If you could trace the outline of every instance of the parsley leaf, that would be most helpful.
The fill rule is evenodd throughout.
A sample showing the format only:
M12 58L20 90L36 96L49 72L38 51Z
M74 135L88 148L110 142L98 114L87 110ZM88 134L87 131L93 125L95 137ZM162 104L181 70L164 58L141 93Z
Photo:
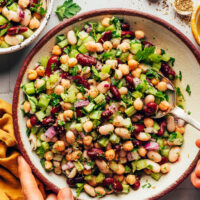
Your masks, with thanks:
M98 71L93 65L92 67L92 71L94 74L94 79L96 80L100 80L100 76Z
M152 69L148 69L147 74L146 72L146 76L150 79L153 79L155 77L159 79L160 79L160 75L153 70Z
M65 18L70 18L76 14L81 10L81 7L75 3L73 3L73 0L66 0L63 4L63 5L57 7L56 12L57 15L60 21L61 19L61 21Z
M77 183L76 186L77 186L76 193L76 197L79 197L80 193L83 191L84 185L83 183Z
M187 84L186 88L186 92L190 95L191 95L191 90L189 85Z
M171 62L172 66L174 66L175 58L171 57L170 58L169 62Z
M179 80L182 81L182 73L183 72L179 71Z
M140 50L136 53L135 58L137 61L147 61L149 56L154 53L155 49L155 46L153 46L149 47L144 48L144 50L142 51Z

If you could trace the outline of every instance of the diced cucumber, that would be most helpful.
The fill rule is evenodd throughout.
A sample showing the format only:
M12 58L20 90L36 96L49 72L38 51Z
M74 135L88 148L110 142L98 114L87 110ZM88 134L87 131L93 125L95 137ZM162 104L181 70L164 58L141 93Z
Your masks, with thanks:
M84 170L84 166L78 161L74 162L73 163L78 171L79 172L83 171Z
M161 55L156 54L152 54L147 58L151 59L149 60L155 63L159 63L161 61L162 57Z
M97 140L98 136L96 132L94 130L92 133L91 131L91 135L93 139L93 140Z
M127 59L129 55L129 52L124 52L126 53L122 53L119 58L123 63L127 62Z
M129 117L130 117L136 113L136 108L135 110L134 106L132 106L128 108L125 110L126 115Z
M30 83L27 83L23 86L24 90L24 92L28 95L35 94L35 90L34 83L32 82L28 82Z
M164 140L162 138L158 138L157 141L157 142L159 145L161 149L164 145Z
M12 11L16 12L18 8L18 4L15 2L13 3L9 6L7 8Z
M31 133L35 135L35 133L36 135L39 130L39 127L33 126L31 129Z
M38 102L36 97L27 95L27 97L31 107L31 112L34 113L36 112L36 107L38 103Z
M146 79L146 75L145 74L141 74L140 76L140 80L143 81L147 80Z
M84 40L88 37L88 33L84 31L82 31L78 33L78 37L83 41Z
M76 96L74 92L73 92L66 94L62 93L61 96L61 97L63 100L63 101L67 103L67 102L70 103L74 103L76 100Z
M73 93L77 94L79 91L75 85L71 85L67 92L69 93Z
M41 94L39 99L38 106L43 109L45 110L49 104L50 100L51 99L49 95L45 94Z
M8 48L10 46L4 41L3 41L0 46L2 48ZM2 29L0 32L1 33ZM3 28L3 30L4 30L4 29ZM0 36L1 38L1 35Z
M123 189L122 192L122 193L126 193L125 194L129 193L130 189L130 186L126 184L122 184Z
M79 52L83 54L86 54L88 51L85 45L86 44L82 44L78 49Z
M52 106L48 105L46 111L46 116L50 116L51 114Z
M163 136L163 137L168 138L169 136L169 132L166 130L165 129Z
M105 31L105 27L100 23L98 23L96 30L98 32L104 32Z
M0 15L0 26L4 25L4 24L8 23L8 21L4 16Z
M26 38L28 38L34 33L31 29L27 28L29 29L25 32L21 34Z
M61 48L63 48L68 45L68 40L66 39L58 43L58 46Z
M83 129L83 127L81 123L77 123L76 125L75 123L75 129L79 132L81 132Z
M105 74L110 73L111 67L112 66L107 65L103 65L103 66L101 70L102 73Z
M109 139L111 143L116 144L118 144L120 141L120 137L115 134L112 134Z
M40 60L40 64L41 66L46 67L48 62L49 58L45 56L43 56Z
M119 167L118 168L118 164L114 161L111 161L109 165L110 169L113 171L117 171Z
M163 54L162 56L162 60L166 62L168 62L170 60L170 56L166 54Z
M49 143L45 142L42 142L41 145L46 152L49 148Z
M46 115L45 114L43 111L39 111L35 113L36 116L38 120L42 122Z
M105 28L105 31L109 31L114 32L116 29L114 24L111 25Z
M96 119L97 120L101 118L101 115L102 111L92 111L94 112L90 113L89 117L90 119L94 119L95 120Z
M100 172L96 178L96 182L98 183L102 183L105 178L105 174L101 173Z
M91 103L84 107L84 110L89 113L92 111L95 105L95 104L91 102Z
M135 161L134 160L131 164L135 166L136 170L141 170L147 168L148 164L147 166L147 161L144 159L140 159L142 160Z
M109 141L109 139L105 137L102 137L102 138L98 140L99 145L103 147L106 147L108 145Z
M161 147L161 151L160 151L162 156L167 157L168 157L170 149L169 147L165 146L162 148Z
M152 171L151 176L152 178L157 181L161 178L162 174L160 173L153 173Z
M129 118L124 119L124 123L123 121L124 127L129 128L132 124L131 119Z
M105 101L105 96L101 93L93 100L98 104L99 104Z
M140 98L144 95L142 93L138 91L134 91L132 94L133 97L136 98Z
M136 54L137 52L142 50L142 44L138 43L131 43L130 47L131 45L131 51L130 49L131 53Z
M84 41L84 44L91 41L94 41L93 37L89 36L85 39L84 39L83 43Z
M71 50L71 51L69 55L70 58L76 58L77 54L79 54L79 52L75 49Z
M159 71L161 67L161 63L153 63L152 68L154 70L158 72L159 72Z
M160 130L160 128L159 124L155 121L154 122L153 127L156 131Z
M87 181L91 181L93 178L93 176L92 175L88 175L83 178Z
M69 66L66 64L62 64L60 67L63 71L68 72L69 70Z

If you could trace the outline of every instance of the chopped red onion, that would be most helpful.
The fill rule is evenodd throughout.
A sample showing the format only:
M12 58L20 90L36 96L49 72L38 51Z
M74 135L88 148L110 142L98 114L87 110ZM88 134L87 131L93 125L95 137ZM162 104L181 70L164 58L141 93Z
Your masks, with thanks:
M65 171L63 170L68 170L74 168L74 164L73 163L69 161L69 162L66 163L62 165L62 170Z
M48 128L46 132L43 134L50 139L53 138L56 134L56 132L53 126L49 128Z
M118 111L118 108L116 104L114 103L112 103L109 107L108 109L112 112L113 112L113 114Z
M133 152L128 152L127 157L127 158L129 162L134 160L132 153Z
M159 150L160 146L158 143L150 141L151 142L146 143L144 146L145 149L150 150Z
M82 138L86 137L85 136L83 132L80 132L81 139Z
M75 108L78 108L86 106L90 103L89 100L83 100L75 103Z
M108 84L104 84L104 87L108 87L107 88L111 86Z
M142 81L138 78L137 77L133 78L133 81L136 88L141 82Z
M19 13L19 17L22 19L24 19L25 15L25 14L24 10L20 9Z

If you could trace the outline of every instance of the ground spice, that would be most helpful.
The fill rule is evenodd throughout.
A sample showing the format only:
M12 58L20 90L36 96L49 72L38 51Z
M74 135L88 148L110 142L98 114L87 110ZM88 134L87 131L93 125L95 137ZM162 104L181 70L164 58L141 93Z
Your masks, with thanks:
M192 11L193 9L193 1L191 0L175 0L175 6L178 10L183 11Z

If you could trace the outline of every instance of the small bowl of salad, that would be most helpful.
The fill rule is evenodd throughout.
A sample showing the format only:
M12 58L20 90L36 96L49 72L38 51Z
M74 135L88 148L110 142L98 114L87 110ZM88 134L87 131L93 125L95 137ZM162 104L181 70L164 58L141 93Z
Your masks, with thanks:
M192 170L198 157L198 150L193 144L198 136L192 135L190 127L187 127L184 121L169 114L158 120L155 116L160 112L168 112L172 107L169 96L173 89L171 82L175 85L177 96L177 105L190 111L194 115L200 114L197 108L199 97L198 89L193 82L199 80L198 70L200 55L193 45L178 31L174 27L159 19L150 15L130 10L111 9L90 12L76 16L62 23L49 32L36 46L30 53L20 71L16 84L13 101L13 114L15 134L23 155L29 163L36 175L55 192L64 187L70 187L77 198L84 199L103 198L116 199L120 198L131 199L156 199L167 193L180 183ZM192 70L188 68L188 63L196 69ZM186 56L182 56L183 51Z
M46 25L50 16L53 4L53 0L1 0L0 3L0 54L5 54L9 53L14 52L23 48L33 42L35 38L39 35Z

